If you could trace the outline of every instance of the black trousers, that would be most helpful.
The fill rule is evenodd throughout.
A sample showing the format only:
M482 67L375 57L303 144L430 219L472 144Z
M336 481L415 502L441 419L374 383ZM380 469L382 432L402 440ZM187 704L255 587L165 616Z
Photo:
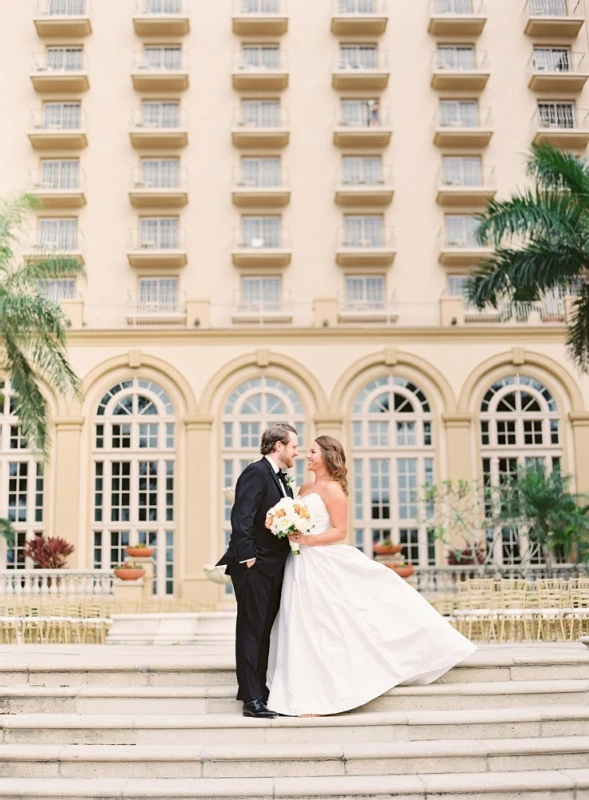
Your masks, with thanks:
M267 576L255 565L249 569L245 563L231 566L231 576L237 603L236 642L236 669L238 685L237 700L248 701L258 699L267 700L268 690L266 685L271 629L279 607L284 571L273 577Z

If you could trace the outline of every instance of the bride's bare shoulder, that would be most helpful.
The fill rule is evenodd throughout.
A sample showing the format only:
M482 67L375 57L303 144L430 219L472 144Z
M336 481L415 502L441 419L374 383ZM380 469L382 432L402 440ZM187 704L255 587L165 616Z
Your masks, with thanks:
M321 493L324 501L329 501L346 500L346 496L342 486L338 481L330 480L323 485Z
M299 494L301 497L305 495L306 494L310 493L313 482L306 482L301 485L301 486L299 490Z

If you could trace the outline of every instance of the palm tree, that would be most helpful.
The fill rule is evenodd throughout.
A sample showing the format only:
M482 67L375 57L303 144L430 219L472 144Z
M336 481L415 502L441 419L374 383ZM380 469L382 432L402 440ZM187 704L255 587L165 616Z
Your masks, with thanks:
M469 300L481 309L488 305L498 308L507 305L514 313L527 309L551 290L570 292L571 283L576 284L572 318L569 324L567 346L572 359L582 371L589 372L589 286L587 282L589 263L589 162L547 144L532 144L526 173L534 180L535 187L513 193L506 201L491 201L485 213L480 217L479 240L482 245L492 247L494 252L474 270L467 285Z
M18 242L17 232L21 230L29 211L39 206L38 201L27 194L6 200L0 206L0 351L3 357L0 367L9 378L15 393L15 411L19 418L25 437L44 459L47 455L49 442L47 428L47 404L39 386L41 378L58 394L79 395L80 387L79 381L67 358L66 343L67 320L59 306L41 296L38 289L39 281L79 275L84 271L79 261L70 257L44 257L35 260L19 262L13 249Z

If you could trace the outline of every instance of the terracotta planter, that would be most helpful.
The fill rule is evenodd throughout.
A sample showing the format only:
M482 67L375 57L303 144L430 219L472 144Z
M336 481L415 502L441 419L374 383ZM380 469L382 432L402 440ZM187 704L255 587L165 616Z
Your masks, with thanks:
M402 545L395 545L373 544L373 553L376 555L390 555L398 553L402 551Z
M122 580L126 580L129 581L133 580L137 580L144 577L145 573L145 569L127 569L121 568L119 569L115 569L114 572L115 576Z
M132 558L148 558L153 556L155 552L155 547L143 546L138 545L136 546L127 546L124 551Z
M408 578L414 573L414 569L413 565L399 566L394 563L396 562L386 562L385 566L395 571L400 577L404 578Z

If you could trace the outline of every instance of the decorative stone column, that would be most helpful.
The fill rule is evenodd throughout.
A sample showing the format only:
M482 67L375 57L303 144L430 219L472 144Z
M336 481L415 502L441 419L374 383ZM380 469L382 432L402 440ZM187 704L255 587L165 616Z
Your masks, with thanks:
M195 416L185 417L186 439L186 456L185 485L177 487L184 493L185 501L184 536L177 563L182 571L180 577L181 593L183 598L200 600L212 603L216 601L218 588L208 580L203 571L203 566L220 557L221 552L211 552L211 536L212 522L215 517L211 502L212 486L216 485L215 475L211 471L212 449L212 416Z
M446 436L447 468L446 472L448 480L455 482L461 480L471 481L477 474L472 461L472 426L475 416L469 412L450 412L442 415ZM463 547L464 543L461 537L451 533L450 538L457 547Z
M577 492L589 494L589 412L583 411L569 413L569 419L571 423L573 436L574 455L575 488Z
M313 306L314 314L314 327L333 327L337 326L338 320L338 303L336 298L322 298L314 300Z
M315 431L317 435L328 435L342 441L343 437L343 416L335 414L319 414L314 417Z
M84 417L60 417L52 420L55 428L52 458L52 466L54 477L54 493L50 505L53 509L53 519L52 534L65 539L75 546L76 550L68 559L68 567L75 569L86 568L86 551L89 545L84 536L85 527L80 517L81 501L81 473L86 471L81 464L81 439L83 426L85 421ZM46 498L50 488L46 484Z

